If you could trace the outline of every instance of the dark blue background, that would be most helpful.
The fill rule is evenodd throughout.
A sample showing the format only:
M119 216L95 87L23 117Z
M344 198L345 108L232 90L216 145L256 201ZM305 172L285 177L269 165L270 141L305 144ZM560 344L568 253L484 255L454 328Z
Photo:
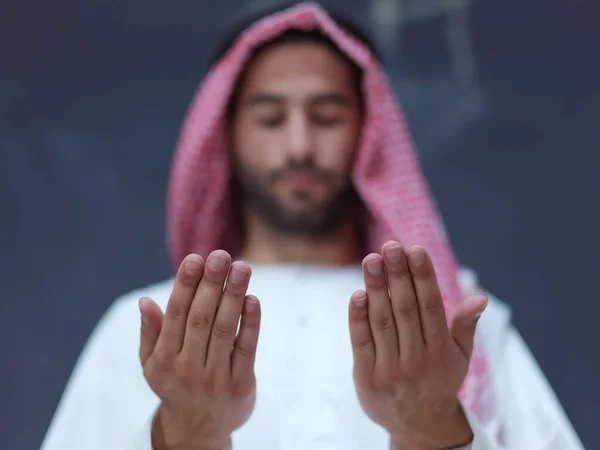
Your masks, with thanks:
M242 2L179 1L171 4L155 1L99 2L3 0L0 6L0 326L1 375L0 448L15 450L38 448L76 358L96 322L114 298L135 287L164 279L170 275L164 242L164 202L170 157L185 110L206 68L206 61L227 18ZM599 6L594 0L544 1L491 0L474 4L472 30L478 69L477 81L460 81L451 75L441 19L425 20L404 30L402 51L386 54L392 78L404 103L426 170L461 261L479 271L483 284L514 308L516 324L537 357L588 448L600 448L600 430L597 426L600 370L597 284L600 277L600 186L599 119L600 115ZM364 0L342 3L357 17L366 15Z

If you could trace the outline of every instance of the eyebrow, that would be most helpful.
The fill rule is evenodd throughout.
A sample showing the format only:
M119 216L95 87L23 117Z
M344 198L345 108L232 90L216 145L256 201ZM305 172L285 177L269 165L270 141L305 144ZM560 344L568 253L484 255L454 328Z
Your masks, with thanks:
M309 102L313 104L333 104L345 106L350 104L350 99L346 96L337 92L324 92L326 93L317 94L310 97ZM286 97L280 94L268 93L257 93L252 95L248 101L248 105L253 106L267 104L280 104L286 102Z

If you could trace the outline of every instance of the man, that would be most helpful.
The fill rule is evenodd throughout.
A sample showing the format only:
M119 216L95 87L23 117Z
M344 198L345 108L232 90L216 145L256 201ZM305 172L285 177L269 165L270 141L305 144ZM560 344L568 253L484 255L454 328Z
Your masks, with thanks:
M118 300L101 321L80 358L43 445L43 449L243 449L475 449L562 450L583 448L553 393L517 332L510 325L506 306L477 292L473 273L459 271L428 194L399 109L370 46L358 31L333 19L316 4L300 4L251 23L219 56L190 109L175 156L169 196L169 241L177 272L176 279L137 291ZM141 339L136 329L141 311Z

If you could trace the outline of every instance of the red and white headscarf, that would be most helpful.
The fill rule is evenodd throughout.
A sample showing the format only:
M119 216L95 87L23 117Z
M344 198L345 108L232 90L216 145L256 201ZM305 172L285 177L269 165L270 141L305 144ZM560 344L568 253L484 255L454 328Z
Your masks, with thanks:
M218 61L205 79L194 100L184 123L172 166L168 204L168 236L173 265L178 266L187 254L194 252L205 256L214 249L222 248L235 254L241 233L230 214L230 169L225 132L226 109L236 81L254 48L272 40L289 29L317 29L331 40L363 70L363 90L367 113L353 171L353 181L371 217L367 234L369 251L378 252L384 242L391 239L398 240L406 246L420 244L427 249L434 263L448 315L466 294L459 288L457 263L428 189L403 114L380 64L365 45L335 23L319 5L312 3L301 3L295 6L259 20L243 32L225 55ZM470 369L460 393L461 400L485 422L493 417L491 392L485 356L476 342L471 361Z

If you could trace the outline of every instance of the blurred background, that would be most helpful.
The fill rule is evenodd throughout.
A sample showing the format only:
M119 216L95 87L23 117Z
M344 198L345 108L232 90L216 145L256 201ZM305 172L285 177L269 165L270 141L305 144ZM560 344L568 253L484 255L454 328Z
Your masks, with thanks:
M137 0L102 2L2 0L0 6L0 348L2 364L0 390L0 448L10 450L38 449L76 358L98 319L117 296L136 288L171 276L165 246L164 207L168 170L179 127L195 89L206 72L209 55L232 15L238 12L244 0L222 0L218 2ZM477 270L484 286L513 307L514 320L549 379L587 448L600 448L600 386L600 341L598 283L600 276L600 132L600 63L597 46L600 41L600 3L594 0L341 0L328 3L367 26L379 45L410 122L427 173L461 262Z

